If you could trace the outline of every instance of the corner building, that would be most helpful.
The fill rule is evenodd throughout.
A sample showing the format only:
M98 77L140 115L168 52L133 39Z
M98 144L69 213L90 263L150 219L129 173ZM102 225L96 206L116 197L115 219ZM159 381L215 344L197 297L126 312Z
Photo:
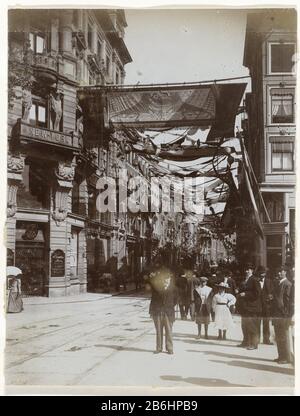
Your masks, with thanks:
M255 263L266 266L271 270L285 264L293 264L294 258L295 234L295 190L296 176L295 172L296 106L295 94L296 90L296 11L292 9L269 10L256 13L249 13L247 22L244 57L244 65L249 68L252 85L252 91L246 95L245 105L248 118L244 120L245 144L258 182L258 186L263 198L266 209L260 206L260 215L263 226L264 239L257 236L250 237L248 233L244 235L240 234L238 243L242 246L244 259L249 261L250 253Z

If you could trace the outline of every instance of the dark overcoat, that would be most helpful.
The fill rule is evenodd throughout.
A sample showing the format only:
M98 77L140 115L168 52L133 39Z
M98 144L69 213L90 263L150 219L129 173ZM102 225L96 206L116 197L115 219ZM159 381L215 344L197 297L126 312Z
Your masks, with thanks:
M255 277L251 275L246 282L244 279L240 286L239 293L245 292L245 296L243 297L238 296L237 307L238 311L242 316L247 317L253 317L260 316L262 312L261 293L261 288L259 283Z

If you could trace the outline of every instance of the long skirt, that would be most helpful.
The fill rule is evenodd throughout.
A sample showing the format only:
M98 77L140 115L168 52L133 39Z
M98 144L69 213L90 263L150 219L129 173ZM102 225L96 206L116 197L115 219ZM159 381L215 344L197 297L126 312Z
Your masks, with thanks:
M7 313L18 313L22 311L23 309L23 303L21 295L19 293L10 291L8 299Z
M210 322L210 314L207 308L206 304L202 304L200 308L200 309L196 315L196 319L195 320L196 324L204 324L208 325Z
M227 305L216 305L215 310L215 327L218 329L223 330L227 330L233 327L233 321L231 313Z

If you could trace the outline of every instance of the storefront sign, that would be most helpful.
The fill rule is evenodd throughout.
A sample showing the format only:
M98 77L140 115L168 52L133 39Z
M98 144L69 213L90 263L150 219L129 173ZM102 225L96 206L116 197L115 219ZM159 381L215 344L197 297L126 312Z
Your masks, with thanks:
M73 136L53 131L47 129L39 128L26 124L22 122L21 125L21 129L20 134L22 137L29 138L35 141L41 142L45 142L62 146L67 147L78 147L79 149L78 140L73 139Z
M51 258L51 276L56 277L63 277L65 274L65 253L61 250L56 250L52 253Z

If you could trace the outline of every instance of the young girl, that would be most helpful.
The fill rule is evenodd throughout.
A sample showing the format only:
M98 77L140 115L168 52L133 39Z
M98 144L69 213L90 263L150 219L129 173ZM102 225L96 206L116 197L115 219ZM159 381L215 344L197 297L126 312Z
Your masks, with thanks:
M229 284L222 282L218 286L218 293L214 295L212 302L212 308L215 314L215 325L219 332L218 339L221 340L221 339L226 340L226 332L229 328L233 326L233 322L232 317L230 310L231 306L235 305L237 299L231 294L225 292L225 289L229 288Z

